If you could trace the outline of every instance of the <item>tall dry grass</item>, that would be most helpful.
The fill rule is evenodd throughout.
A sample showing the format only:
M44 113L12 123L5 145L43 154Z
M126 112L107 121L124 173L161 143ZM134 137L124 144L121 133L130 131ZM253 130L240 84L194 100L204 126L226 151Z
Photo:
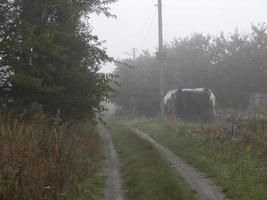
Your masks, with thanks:
M0 198L7 200L39 200L78 199L98 199L99 195L97 190L96 179L96 171L98 166L100 154L98 137L93 127L89 124L84 124L68 127L64 126L56 128L45 123L26 122L16 119L3 120L0 126Z

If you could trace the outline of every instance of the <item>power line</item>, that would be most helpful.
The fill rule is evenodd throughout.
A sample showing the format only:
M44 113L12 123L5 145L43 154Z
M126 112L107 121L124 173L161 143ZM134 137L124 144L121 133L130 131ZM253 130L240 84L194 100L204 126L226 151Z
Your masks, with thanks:
M137 48L132 48L131 50L133 51L131 53L127 52L124 52L124 54L132 56L133 60L137 59L136 58Z
M144 8L143 12L144 11L142 15L138 16L140 17L138 21L139 21L139 26L138 30L143 31L144 31L144 27L143 29L144 26L147 27L146 20L147 19L151 18L149 17L151 13L154 14L150 11L152 11L152 7L151 6L152 0L148 0L144 3L142 4L145 4ZM139 43L140 42L140 38L138 39L136 39L135 44ZM142 40L141 42L143 42Z
M145 34L144 41L147 42L147 39L151 31L152 25L154 24L157 12L157 10L155 9L149 24L147 27L148 27Z

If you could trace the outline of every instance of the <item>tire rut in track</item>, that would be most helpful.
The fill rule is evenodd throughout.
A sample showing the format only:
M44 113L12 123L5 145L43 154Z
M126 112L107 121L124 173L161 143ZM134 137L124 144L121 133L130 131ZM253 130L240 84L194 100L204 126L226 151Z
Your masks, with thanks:
M158 143L145 133L142 131L138 129L130 127L127 128L129 128L140 137L154 146L154 148L158 150L162 156L166 158L171 164L174 168L193 189L197 192L198 196L201 200L229 200L222 191L222 189L214 184L211 180L207 178L201 173L186 163L179 157L173 153L169 150Z
M103 175L106 177L106 183L104 193L104 200L123 200L123 195L121 187L120 168L119 160L115 149L114 146L112 138L108 132L109 131L105 128L101 127L99 131L100 132L100 136L103 144L103 150L105 155L105 159Z

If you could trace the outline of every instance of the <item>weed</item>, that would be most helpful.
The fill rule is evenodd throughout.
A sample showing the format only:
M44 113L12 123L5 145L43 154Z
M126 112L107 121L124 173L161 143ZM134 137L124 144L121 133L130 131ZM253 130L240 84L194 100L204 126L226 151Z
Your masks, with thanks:
M141 139L128 129L120 125L112 125L110 129L115 142L115 146L119 153L122 163L123 184L127 199L138 200L161 200L166 199L175 200L191 200L195 199L192 191L188 185L183 182L183 180L172 172L170 167L157 151L149 144Z
M83 124L70 127L55 127L41 123L31 123L16 119L10 119L1 123L0 128L0 191L4 200L34 200L38 199L42 200L75 199L98 199L98 197L92 197L92 194L98 194L95 183L96 177L95 173L99 162L99 143L97 135L90 124ZM85 189L82 183L86 183L87 188Z
M267 172L266 168L267 164L267 131L265 122L261 120L249 119L241 122L236 125L236 134L232 135L230 130L223 124L195 124L183 122L167 123L160 123L155 119L130 120L127 123L142 129L157 141L171 150L178 155L182 157L189 163L197 168L215 181L218 185L222 186L225 192L234 199L251 200L263 200L267 199Z

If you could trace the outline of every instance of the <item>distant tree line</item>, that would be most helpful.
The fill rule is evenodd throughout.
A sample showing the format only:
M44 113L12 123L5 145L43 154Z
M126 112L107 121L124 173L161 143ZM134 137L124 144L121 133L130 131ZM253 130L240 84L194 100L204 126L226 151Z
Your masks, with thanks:
M50 115L55 115L59 110L65 120L80 119L93 119L103 108L100 103L107 100L112 95L113 91L110 84L114 79L113 75L106 75L98 72L103 63L111 61L97 36L92 34L92 29L89 23L91 13L104 14L111 17L107 6L115 0L35 0L0 0L0 89L1 111L13 111L19 113L23 112L34 105L38 105L46 113Z
M240 33L237 28L231 35L226 36L222 33L218 36L195 34L189 37L174 40L166 45L167 60L164 62L165 92L171 89L178 88L197 88L202 87L211 89L217 98L217 102L218 106L226 108L245 108L248 104L248 94L252 92L267 92L267 27L264 23L257 25L251 25L251 33ZM125 110L137 114L153 115L159 112L159 66L154 56L145 50L136 60L128 59L121 61L130 64L133 68L128 68L123 65L117 65L116 74L120 76L120 80L121 86L117 89L120 95L115 98L115 103Z

